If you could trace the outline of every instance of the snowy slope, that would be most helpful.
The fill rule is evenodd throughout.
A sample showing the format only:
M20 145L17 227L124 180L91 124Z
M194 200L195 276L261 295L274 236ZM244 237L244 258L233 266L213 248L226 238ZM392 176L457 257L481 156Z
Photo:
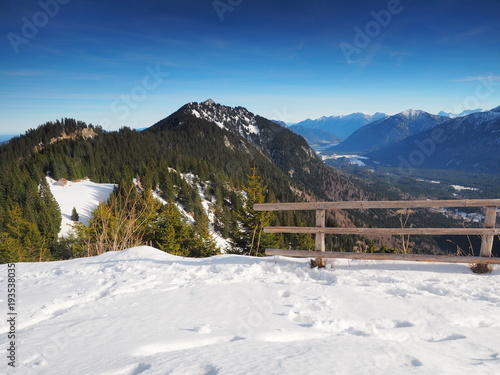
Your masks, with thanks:
M200 103L192 102L186 105L186 109L198 118L202 118L217 124L220 128L236 132L237 133L246 138L251 134L259 135L260 131L256 123L255 115L242 107L231 107L223 106L214 102L211 98L204 102Z
M201 185L199 177L191 173L184 174L179 172L172 168L169 170L177 173L191 186L196 186L204 211L208 218L209 222L208 228L213 240L215 241L217 248L221 253L226 253L231 247L229 240L225 238L215 229L214 225L217 219L216 219L214 211L214 204L206 198L206 192ZM184 219L191 224L195 224L195 220L193 214L187 212L182 204L178 201L174 203ZM159 195L159 190L153 192L153 196L164 205L168 202ZM209 181L205 181L205 184L209 184Z
M310 269L308 260L283 259L279 257L261 258L227 255L204 259L179 258L149 247L139 247L119 252L107 253L97 257L47 263L17 264L18 315L17 319L17 371L7 368L5 355L0 362L0 374L71 374L140 375L305 374L495 374L500 372L500 274L497 267L490 275L473 275L466 265L453 265L339 260L331 269ZM0 265L0 313L6 316L7 265ZM0 352L6 353L7 319L0 319Z
M98 205L98 204L107 200L116 185L112 184L94 183L89 180L85 180L78 182L71 182L70 180L66 186L59 186L54 179L47 177L47 181L54 197L60 206L62 217L61 229L58 236L62 237L67 236L72 229L71 215L74 206L79 216L79 221L87 225L93 211Z

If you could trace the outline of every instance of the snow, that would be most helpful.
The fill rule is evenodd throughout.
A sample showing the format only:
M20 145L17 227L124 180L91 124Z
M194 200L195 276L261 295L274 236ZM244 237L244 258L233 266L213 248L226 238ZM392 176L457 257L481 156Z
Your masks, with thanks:
M409 109L402 112L401 113L404 117L413 118L414 118L421 114L422 112L423 111L413 109Z
M415 178L415 180L421 182L425 182L435 184L441 184L441 182L436 180L428 180L420 178Z
M185 174L180 173L181 177L185 179L191 186L196 186L201 202L203 209L209 220L209 231L216 244L217 248L223 253L226 253L231 247L229 240L223 237L215 230L214 226L216 219L214 212L213 205L206 197L202 186L197 182L198 177L191 173ZM208 181L205 183L209 183Z
M307 259L264 258L224 255L203 259L180 258L149 247L138 247L118 252L111 252L95 257L56 262L16 264L18 301L17 306L16 369L8 368L6 356L2 356L0 374L104 374L111 375L220 374L494 374L500 372L500 287L500 274L497 267L488 275L474 275L466 265L337 260L331 268L311 270ZM6 318L7 265L0 265L1 314ZM0 351L6 354L8 319L0 319Z
M197 118L201 118L202 117L199 112L195 109L192 109L192 110L193 116L194 114Z
M479 190L480 189L469 187L467 187L459 185L451 185L452 188L458 191L468 190L475 191Z
M86 180L75 182L68 181L67 185L63 187L56 184L55 180L47 176L46 178L54 197L59 204L62 216L62 220L61 229L59 233L59 237L64 237L71 234L73 221L71 219L73 207L75 207L79 216L79 221L86 225L91 217L94 209L102 202L106 201L109 197L116 185L112 184L96 183Z
M217 249L222 253L226 253L231 247L229 240L225 238L219 233L215 229L214 225L217 220L214 211L212 202L207 199L205 192L201 184L197 182L200 179L192 173L180 173L174 170L177 173L191 186L196 186L201 202L203 209L209 220L209 231L216 244ZM176 202L176 205L184 218L189 222L193 224L195 221L193 215L187 212L184 207L180 202ZM161 200L164 205L167 201ZM209 180L204 183L209 184ZM154 197L158 197L157 193Z
M216 243L216 245L220 252L225 253L230 250L231 246L229 240L223 237L215 230L214 225L217 219L215 215L212 202L205 198L205 193L201 185L197 182L197 187L203 209L209 220L209 231L212 237Z
M239 107L234 108L223 106L219 109L213 100L210 99L200 104L194 103L190 103L190 112L198 118L202 118L206 120L214 123L219 127L228 131L235 130L241 135L245 137L250 134L260 134L260 130L256 124L255 116L243 108Z
M366 166L366 164L361 160L366 160L369 158L362 156L358 155L342 154L334 154L330 155L321 155L322 159L322 160L333 159L346 158L348 159L350 164L354 164L360 166Z

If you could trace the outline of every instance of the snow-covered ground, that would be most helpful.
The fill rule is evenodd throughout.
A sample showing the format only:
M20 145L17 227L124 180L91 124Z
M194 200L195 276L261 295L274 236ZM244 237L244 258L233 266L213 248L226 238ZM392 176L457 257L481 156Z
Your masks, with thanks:
M478 191L479 189L471 187L467 187L459 185L451 185L451 187L458 191L469 190L474 191Z
M87 225L93 210L102 202L107 201L115 186L114 184L93 183L89 180L85 180L77 182L68 181L67 186L59 186L53 178L46 177L52 193L60 207L62 216L62 222L59 237L67 236L72 230L72 226L73 222L71 218L73 207L75 207L79 216L79 221Z
M332 154L330 155L321 155L322 159L322 160L335 159L346 158L348 159L350 164L354 164L359 166L363 166L367 165L361 160L366 160L369 158L363 156L351 154Z
M0 353L0 374L36 374L60 375L75 374L126 375L307 374L500 374L500 274L498 268L488 275L474 275L466 265L337 260L331 268L311 270L307 259L256 258L233 255L223 255L205 259L180 258L149 247L138 247L118 252L106 253L96 257L57 262L16 264L17 305L16 370L7 367L7 265L0 265Z

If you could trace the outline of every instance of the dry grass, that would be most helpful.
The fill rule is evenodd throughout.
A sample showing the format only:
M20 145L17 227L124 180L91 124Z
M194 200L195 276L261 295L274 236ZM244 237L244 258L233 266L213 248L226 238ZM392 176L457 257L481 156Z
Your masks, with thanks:
M477 264L472 264L470 267L473 272L479 274L491 273L493 268L492 267L490 264L486 263L475 263Z

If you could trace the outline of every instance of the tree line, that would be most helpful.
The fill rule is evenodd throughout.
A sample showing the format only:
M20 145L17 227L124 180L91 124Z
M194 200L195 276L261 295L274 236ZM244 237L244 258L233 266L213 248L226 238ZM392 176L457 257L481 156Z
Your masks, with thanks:
M65 119L52 123L48 123L0 147L0 262L51 260L98 254L106 250L115 250L139 244L148 244L182 256L206 256L215 254L218 250L210 234L208 217L202 205L199 187L212 204L215 218L213 228L231 243L231 252L262 254L264 247L272 241L278 246L309 246L304 239L291 236L269 236L261 233L264 222L253 228L249 215L252 199L292 201L299 199L289 187L294 183L250 143L245 144L236 136L228 132L221 134L216 126L207 131L205 124L194 123L184 128L156 133L140 132L127 128L107 133L96 127L91 127L99 135L91 139L77 138L51 141L62 133L71 134L91 126L71 119ZM77 222L74 237L59 240L58 235L61 223L61 213L45 179L46 175L71 180L87 177L96 182L112 182L119 185L108 201L100 204L94 212L88 226ZM296 225L308 218L280 213L271 219L273 224ZM247 183L255 186L256 178L262 186L258 197L251 197ZM259 230L257 242L247 242L246 231ZM190 225L181 214L178 204L195 219ZM150 195L154 191L168 203L161 204ZM184 177L188 173L196 177L196 183L190 184ZM237 147L233 150L224 146L224 137ZM140 192L131 182L135 179L141 182ZM192 137L197 132L204 132L202 137Z

